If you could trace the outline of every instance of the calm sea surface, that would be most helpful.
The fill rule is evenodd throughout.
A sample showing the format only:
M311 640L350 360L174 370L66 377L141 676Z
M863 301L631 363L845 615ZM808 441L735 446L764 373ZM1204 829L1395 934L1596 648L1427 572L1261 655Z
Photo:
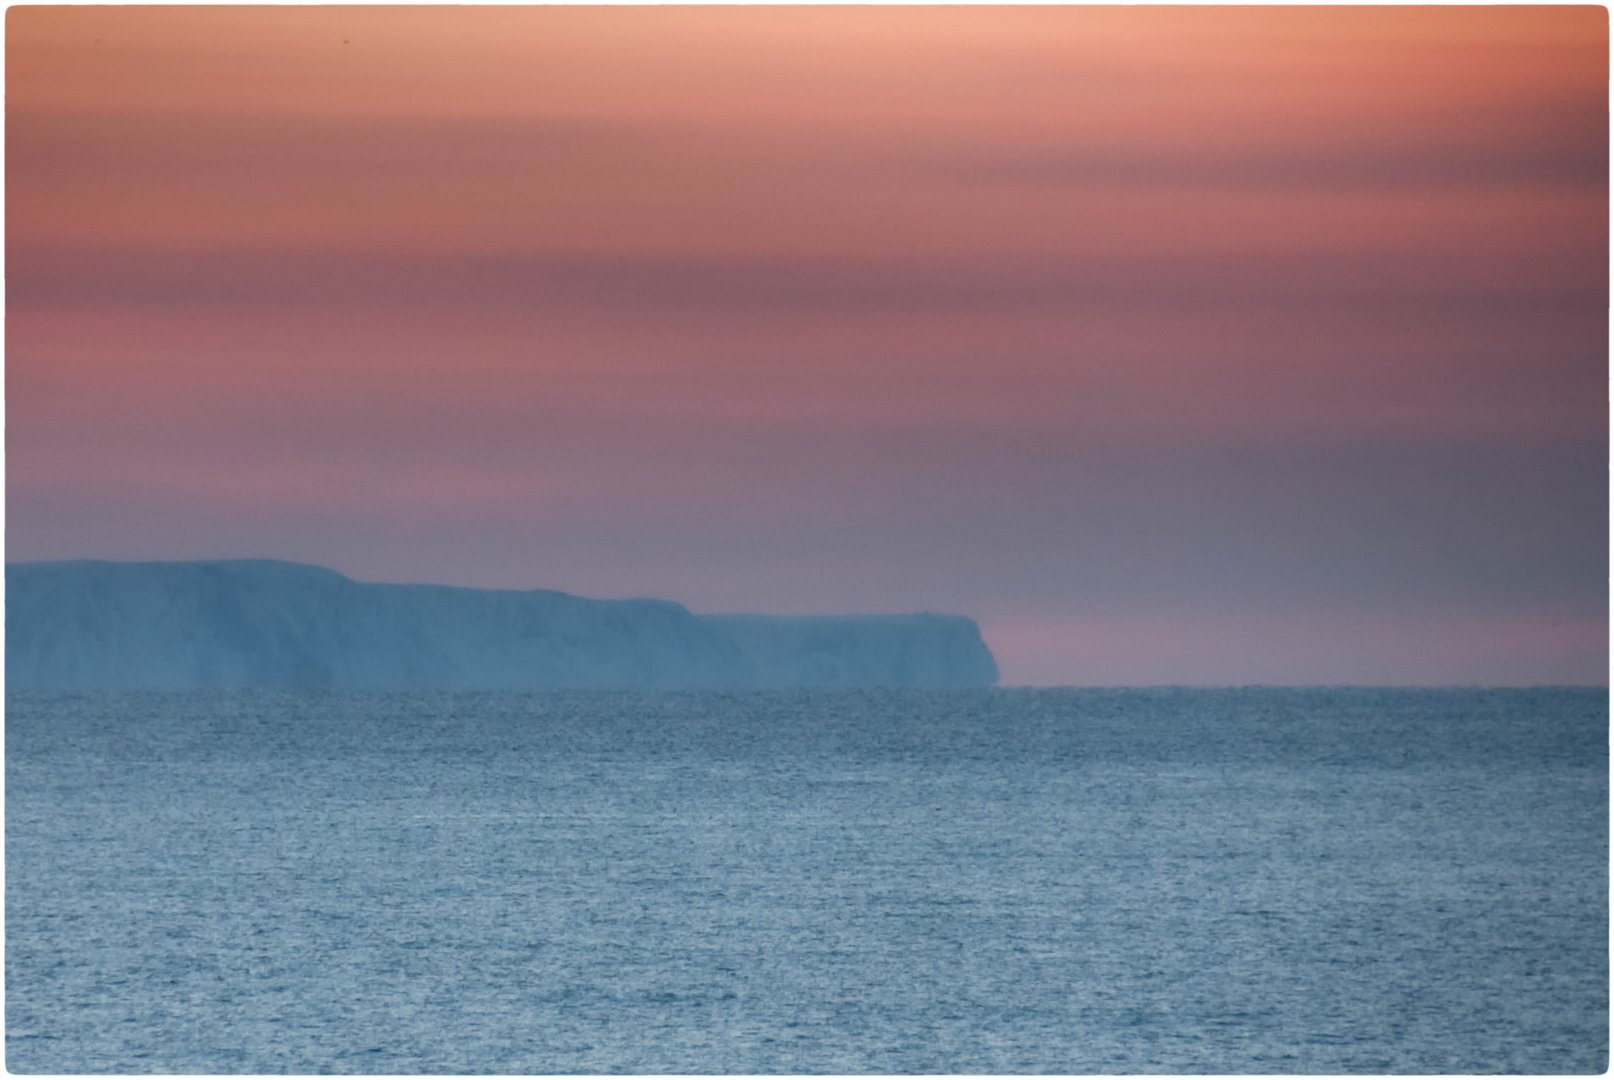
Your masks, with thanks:
M399 694L10 696L6 724L6 1065L18 1072L800 1072L1594 1072L1608 1063L1608 719L1602 691L998 691L660 695Z

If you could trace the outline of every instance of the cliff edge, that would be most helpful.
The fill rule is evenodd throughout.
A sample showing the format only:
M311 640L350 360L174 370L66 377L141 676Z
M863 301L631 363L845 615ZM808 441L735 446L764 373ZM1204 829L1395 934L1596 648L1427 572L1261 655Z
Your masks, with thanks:
M550 590L487 590L440 586L361 583L319 567L267 559L164 563L64 562L9 564L6 569L6 687L15 690L97 690L227 688L480 689L726 689L852 686L984 686L996 681L996 666L973 621L959 616L697 616L678 603L656 600L593 600Z

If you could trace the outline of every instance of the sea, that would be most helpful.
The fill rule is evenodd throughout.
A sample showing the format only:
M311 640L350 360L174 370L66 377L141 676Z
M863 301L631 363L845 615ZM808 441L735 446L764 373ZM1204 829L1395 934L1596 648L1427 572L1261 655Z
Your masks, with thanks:
M8 695L5 726L5 1066L17 1073L485 1074L1599 1073L1609 1065L1608 698L1604 689L1451 690L1257 688L697 693L251 693Z

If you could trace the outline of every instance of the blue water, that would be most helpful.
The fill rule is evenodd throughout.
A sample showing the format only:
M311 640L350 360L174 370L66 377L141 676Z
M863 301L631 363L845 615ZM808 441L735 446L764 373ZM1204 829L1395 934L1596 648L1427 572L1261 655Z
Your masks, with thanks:
M674 695L282 694L11 696L6 713L6 1065L17 1072L702 1072L1598 1072L1608 1051L1608 726L1602 691L1023 691Z

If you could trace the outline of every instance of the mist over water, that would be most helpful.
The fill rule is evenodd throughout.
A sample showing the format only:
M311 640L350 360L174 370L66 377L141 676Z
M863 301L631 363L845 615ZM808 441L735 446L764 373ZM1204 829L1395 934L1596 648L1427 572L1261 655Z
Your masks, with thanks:
M7 702L7 1062L13 1072L1532 1072L1599 1072L1607 1065L1607 697L1603 690L1246 690L680 693L254 693L10 695Z

